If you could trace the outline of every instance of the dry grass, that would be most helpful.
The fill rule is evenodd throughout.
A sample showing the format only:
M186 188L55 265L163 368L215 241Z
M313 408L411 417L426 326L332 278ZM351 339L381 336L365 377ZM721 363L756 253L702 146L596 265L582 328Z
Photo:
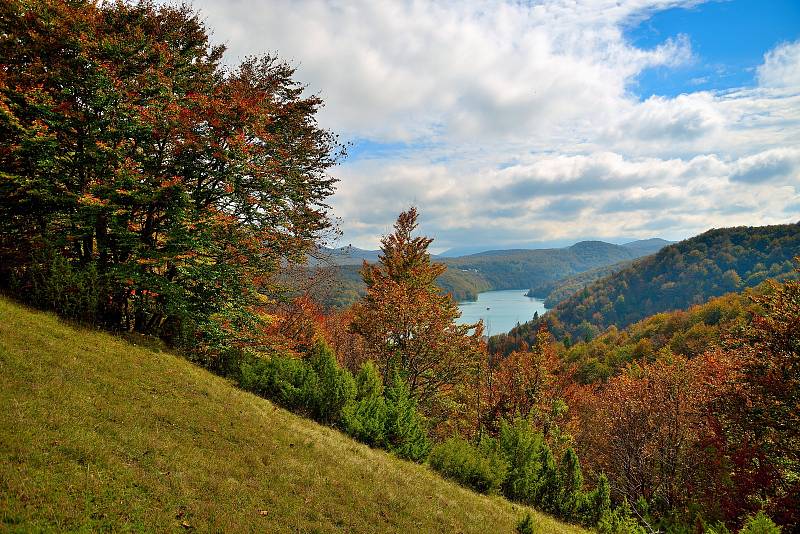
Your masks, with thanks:
M357 443L335 431L296 416L264 400L234 388L229 383L173 355L136 346L106 334L69 326L47 314L34 312L0 298L0 532L120 530L124 531L317 532L345 531L352 532L514 532L514 525L527 509L498 498L479 496L439 477L425 467L405 462ZM540 514L535 514L542 532L583 532Z

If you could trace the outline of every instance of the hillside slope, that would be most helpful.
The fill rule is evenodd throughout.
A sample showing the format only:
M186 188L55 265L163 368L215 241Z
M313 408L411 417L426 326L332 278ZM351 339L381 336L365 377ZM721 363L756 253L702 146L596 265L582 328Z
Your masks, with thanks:
M541 319L549 323L554 334L558 336L568 334L576 340L601 332L611 325L622 328L656 313L682 309L726 293L756 286L768 278L778 279L794 274L794 258L800 254L800 223L784 225L715 229L664 248L656 254L635 261L620 271L594 282L571 297L561 302ZM537 326L529 323L511 331L512 335L536 332Z
M515 523L527 509L498 498L483 497L440 478L425 467L405 462L357 443L335 431L290 414L267 401L232 387L229 383L176 356L132 345L109 335L68 326L48 314L36 313L0 298L0 460L0 531L184 530L239 532L419 531L513 532ZM537 513L542 532L583 532Z
M554 308L557 304L573 295L594 281L604 278L629 266L635 260L628 260L609 265L606 265L585 271L560 279L543 284L534 289L528 290L528 296L538 298L544 299L544 305L548 308Z

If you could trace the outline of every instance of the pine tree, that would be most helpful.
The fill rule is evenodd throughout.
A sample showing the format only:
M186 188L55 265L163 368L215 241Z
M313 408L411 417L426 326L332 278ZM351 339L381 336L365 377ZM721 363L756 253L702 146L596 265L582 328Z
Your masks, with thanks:
M755 516L749 516L739 534L781 534L782 529L773 522L763 511L759 511Z
M585 497L582 490L583 482L583 478L579 460L577 455L572 448L568 448L565 452L559 467L559 474L560 496L558 500L559 515L568 520L573 520L577 518L579 510L583 509L583 501Z
M363 364L356 377L356 400L347 405L343 412L343 425L347 433L359 440L371 446L384 446L387 421L387 408L383 393L383 386L381 378L375 365L368 361Z
M611 509L610 490L610 485L608 479L605 474L601 474L598 478L595 488L587 494L583 502L583 510L581 514L581 519L584 524L591 527L596 526L604 515Z
M314 372L316 379L313 384L309 386L308 397L309 407L317 420L327 424L337 423L341 418L344 407L354 400L356 393L356 386L352 376L346 369L339 367L335 355L330 347L322 341L318 341L307 359Z
M534 503L539 506L543 510L550 513L558 514L560 501L561 492L559 472L552 453L550 449L546 444L543 444L539 450L539 461L538 486Z
M501 421L499 436L500 447L509 465L509 470L503 486L503 494L511 499L532 504L538 502L537 497L539 482L539 454L543 443L541 435L533 432L528 421L521 418L511 424L504 420Z
M385 391L385 395L387 414L385 432L386 448L400 457L417 461L424 460L430 449L430 442L426 433L422 419L417 410L417 405L409 390L408 386L398 373L395 373L390 385Z

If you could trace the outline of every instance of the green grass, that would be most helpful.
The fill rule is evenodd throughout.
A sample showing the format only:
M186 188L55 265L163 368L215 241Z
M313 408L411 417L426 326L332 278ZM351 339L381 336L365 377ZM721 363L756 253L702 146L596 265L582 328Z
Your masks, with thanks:
M123 531L318 532L344 531L353 532L514 532L514 525L528 509L499 498L478 495L436 476L430 469L401 460L359 444L338 432L292 414L246 392L174 355L137 346L110 335L68 325L49 314L35 312L0 298L0 532L119 530ZM534 514L542 532L584 532L540 514Z

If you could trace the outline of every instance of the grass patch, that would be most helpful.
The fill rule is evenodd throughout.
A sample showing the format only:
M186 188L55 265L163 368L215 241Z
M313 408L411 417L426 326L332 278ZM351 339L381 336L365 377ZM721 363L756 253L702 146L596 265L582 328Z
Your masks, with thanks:
M338 432L289 413L168 352L156 352L103 333L72 327L47 314L32 311L0 298L0 452L0 531L188 530L238 532L420 531L513 532L517 521L530 510L500 498L480 496L443 479L426 468L361 445ZM532 512L541 532L578 533L584 530Z

